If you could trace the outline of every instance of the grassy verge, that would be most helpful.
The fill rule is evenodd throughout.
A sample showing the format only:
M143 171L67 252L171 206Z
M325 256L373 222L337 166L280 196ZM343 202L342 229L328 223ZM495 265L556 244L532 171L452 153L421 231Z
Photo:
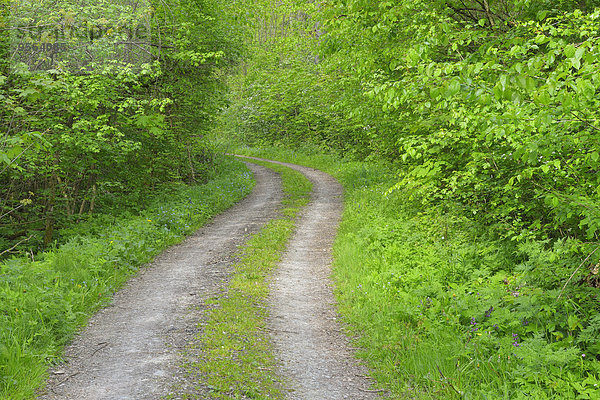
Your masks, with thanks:
M509 242L495 239L477 219L454 211L451 206L425 209L417 202L410 200L412 193L405 190L389 191L397 179L386 166L372 163L348 162L319 154L308 155L288 150L237 148L236 152L316 167L335 175L345 188L345 211L334 250L337 294L340 310L354 333L359 336L360 355L369 363L375 379L383 386L389 388L394 398L444 399L600 399L600 371L598 337L600 333L600 317L596 314L598 289L583 280L563 287L565 280L550 273L564 268L567 276L585 261L583 257L573 257L568 239L551 245L537 241Z
M225 160L215 178L205 185L180 188L163 202L159 202L139 215L103 224L98 223L84 235L74 235L58 249L38 255L36 260L16 258L5 261L0 266L0 399L23 399L32 398L36 389L44 383L47 367L60 356L62 348L93 312L106 303L114 292L142 265L169 246L178 242L204 224L213 216L229 207L249 193L253 185L251 174L242 163Z
M277 367L272 351L268 332L265 328L267 312L265 303L268 295L269 277L282 256L286 244L294 230L296 213L308 202L312 185L303 175L288 168L272 164L255 162L273 169L281 174L285 196L281 216L271 221L249 240L242 250L234 272L225 295L214 299L214 309L209 313L207 321L202 325L202 331L195 339L193 353L198 354L184 363L184 367L191 380L197 383L196 391L201 394L178 394L176 398L193 399L199 398L222 399L252 398L257 399L283 399L284 393L281 379L277 374Z

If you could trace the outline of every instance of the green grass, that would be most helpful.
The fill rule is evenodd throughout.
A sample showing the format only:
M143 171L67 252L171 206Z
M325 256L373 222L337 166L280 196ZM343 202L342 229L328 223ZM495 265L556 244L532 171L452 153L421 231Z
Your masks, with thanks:
M598 289L581 284L571 286L568 294L559 295L565 279L550 274L561 264L565 271L573 271L585 257L574 257L568 239L548 246L543 242L530 241L519 243L494 238L476 218L457 211L452 206L424 209L420 203L411 200L411 192L401 189L389 192L398 179L386 165L342 160L314 152L310 154L279 148L254 149L240 147L227 151L306 165L328 172L337 178L345 188L345 210L334 248L334 273L339 309L361 349L360 356L366 360L380 386L388 388L394 398L441 399L600 399L600 371L598 337L600 333L600 317L596 314Z
M312 185L303 175L283 166L255 161L251 161L273 169L281 175L285 197L280 217L269 222L256 234L252 236L242 250L225 294L215 299L206 321L201 324L201 333L196 337L183 365L189 380L197 382L197 387L191 392L179 393L176 387L177 398L192 399L239 399L243 398L260 399L283 399L285 395L285 383L277 373L277 365L272 351L269 333L266 329L266 320L268 313L266 306L271 273L277 265L294 230L296 213L308 203Z
M114 220L109 217L96 219L93 226L71 232L69 240L59 248L36 256L36 260L17 258L7 260L0 265L0 398L13 400L33 398L36 389L43 385L49 365L59 360L63 347L94 311L108 302L114 292L142 265L166 248L178 242L204 224L213 216L229 207L249 193L253 186L252 174L243 164L224 159L217 175L206 185L179 188L163 201L158 201L140 215Z

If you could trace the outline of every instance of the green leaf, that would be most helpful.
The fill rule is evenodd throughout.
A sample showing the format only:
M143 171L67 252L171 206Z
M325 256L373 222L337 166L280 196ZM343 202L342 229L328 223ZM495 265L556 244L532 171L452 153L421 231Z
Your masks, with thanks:
M563 107L567 108L568 109L571 105L573 101L573 96L571 92L565 92L561 94L562 99L561 103L562 102Z
M564 52L565 56L570 59L571 58L575 55L576 50L574 46L570 44L565 47Z
M20 154L23 150L23 148L19 146L15 146L15 147L10 148L6 151L6 155L10 158L14 158Z
M545 19L549 12L548 10L542 10L537 12L536 17L538 21L541 21Z
M561 161L559 160L554 160L553 163L556 169L560 170L561 168Z
M507 75L501 75L499 81L503 90L505 90L507 85L507 81L508 79Z
M528 155L528 160L527 158L528 163L533 164L537 164L539 155L537 151L538 150L532 150Z
M493 92L497 100L501 100L503 96L503 89L500 83L499 82L494 86L493 91Z
M581 327L579 319L576 314L571 314L570 316L569 314L568 320L569 330L574 331L578 326Z
M560 201L558 197L557 196L553 196L551 199L551 202L552 206L556 208L560 203Z
M11 163L11 159L8 157L6 153L2 152L0 152L0 161L1 161L5 164L9 165Z
M450 97L456 95L460 90L461 86L459 81L457 80L459 79L455 79L450 82L450 83L447 90L447 97Z
M522 74L523 68L523 64L521 63L516 63L514 66L515 71L520 74L521 72Z
M547 106L550 104L551 100L551 98L547 91L544 90L540 92L536 99L540 104Z
M533 93L536 89L536 82L534 78L528 77L527 78L526 85L526 89L529 93Z

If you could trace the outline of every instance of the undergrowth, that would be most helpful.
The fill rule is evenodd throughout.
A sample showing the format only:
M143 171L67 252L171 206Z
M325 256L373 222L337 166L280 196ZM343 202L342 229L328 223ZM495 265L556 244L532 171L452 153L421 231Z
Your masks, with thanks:
M117 221L109 216L97 218L94 224L71 230L69 240L59 248L38 255L35 261L25 258L15 258L4 261L0 266L0 399L30 399L45 380L47 367L60 359L62 348L95 310L108 303L113 293L133 274L162 250L180 241L205 223L213 216L229 207L249 193L253 185L252 175L243 164L224 159L215 178L205 185L175 188L167 198L156 200L155 204L138 215L120 216Z
M285 398L284 383L277 373L277 365L271 347L270 336L266 328L267 309L266 304L271 273L278 263L295 226L295 217L300 208L308 203L312 185L302 174L285 167L273 164L249 160L273 169L281 174L285 196L281 216L270 221L244 245L225 294L214 299L212 303L214 307L201 327L201 332L192 343L194 357L187 356L183 366L191 381L197 382L196 393L174 394L168 398L199 399L239 399L243 398L262 399L281 399Z
M474 216L463 213L451 204L423 209L407 189L388 190L396 178L385 165L341 160L314 152L310 155L278 148L257 149L239 148L235 152L317 167L334 175L345 187L345 211L334 250L337 293L340 311L358 339L360 354L369 364L377 381L389 388L394 398L443 399L600 399L600 386L598 294L588 267L597 263L597 257L578 251L580 243L567 239L550 242L530 239L502 241Z

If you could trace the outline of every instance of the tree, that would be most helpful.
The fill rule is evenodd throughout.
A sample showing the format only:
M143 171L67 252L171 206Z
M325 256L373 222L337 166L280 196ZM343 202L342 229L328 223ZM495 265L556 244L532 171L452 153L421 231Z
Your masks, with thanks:
M226 30L226 14L220 12L221 2L216 0L186 2L174 0L143 3L120 0L82 3L65 0L60 2L15 2L10 29L12 40L22 44L21 48L13 46L13 63L5 75L0 75L0 113L2 117L0 143L0 235L2 248L11 248L14 243L30 238L27 247L35 249L48 245L57 239L56 230L96 212L122 208L136 210L161 185L168 182L205 180L211 167L212 157L203 138L223 102L225 88L219 70L236 59L235 37Z

